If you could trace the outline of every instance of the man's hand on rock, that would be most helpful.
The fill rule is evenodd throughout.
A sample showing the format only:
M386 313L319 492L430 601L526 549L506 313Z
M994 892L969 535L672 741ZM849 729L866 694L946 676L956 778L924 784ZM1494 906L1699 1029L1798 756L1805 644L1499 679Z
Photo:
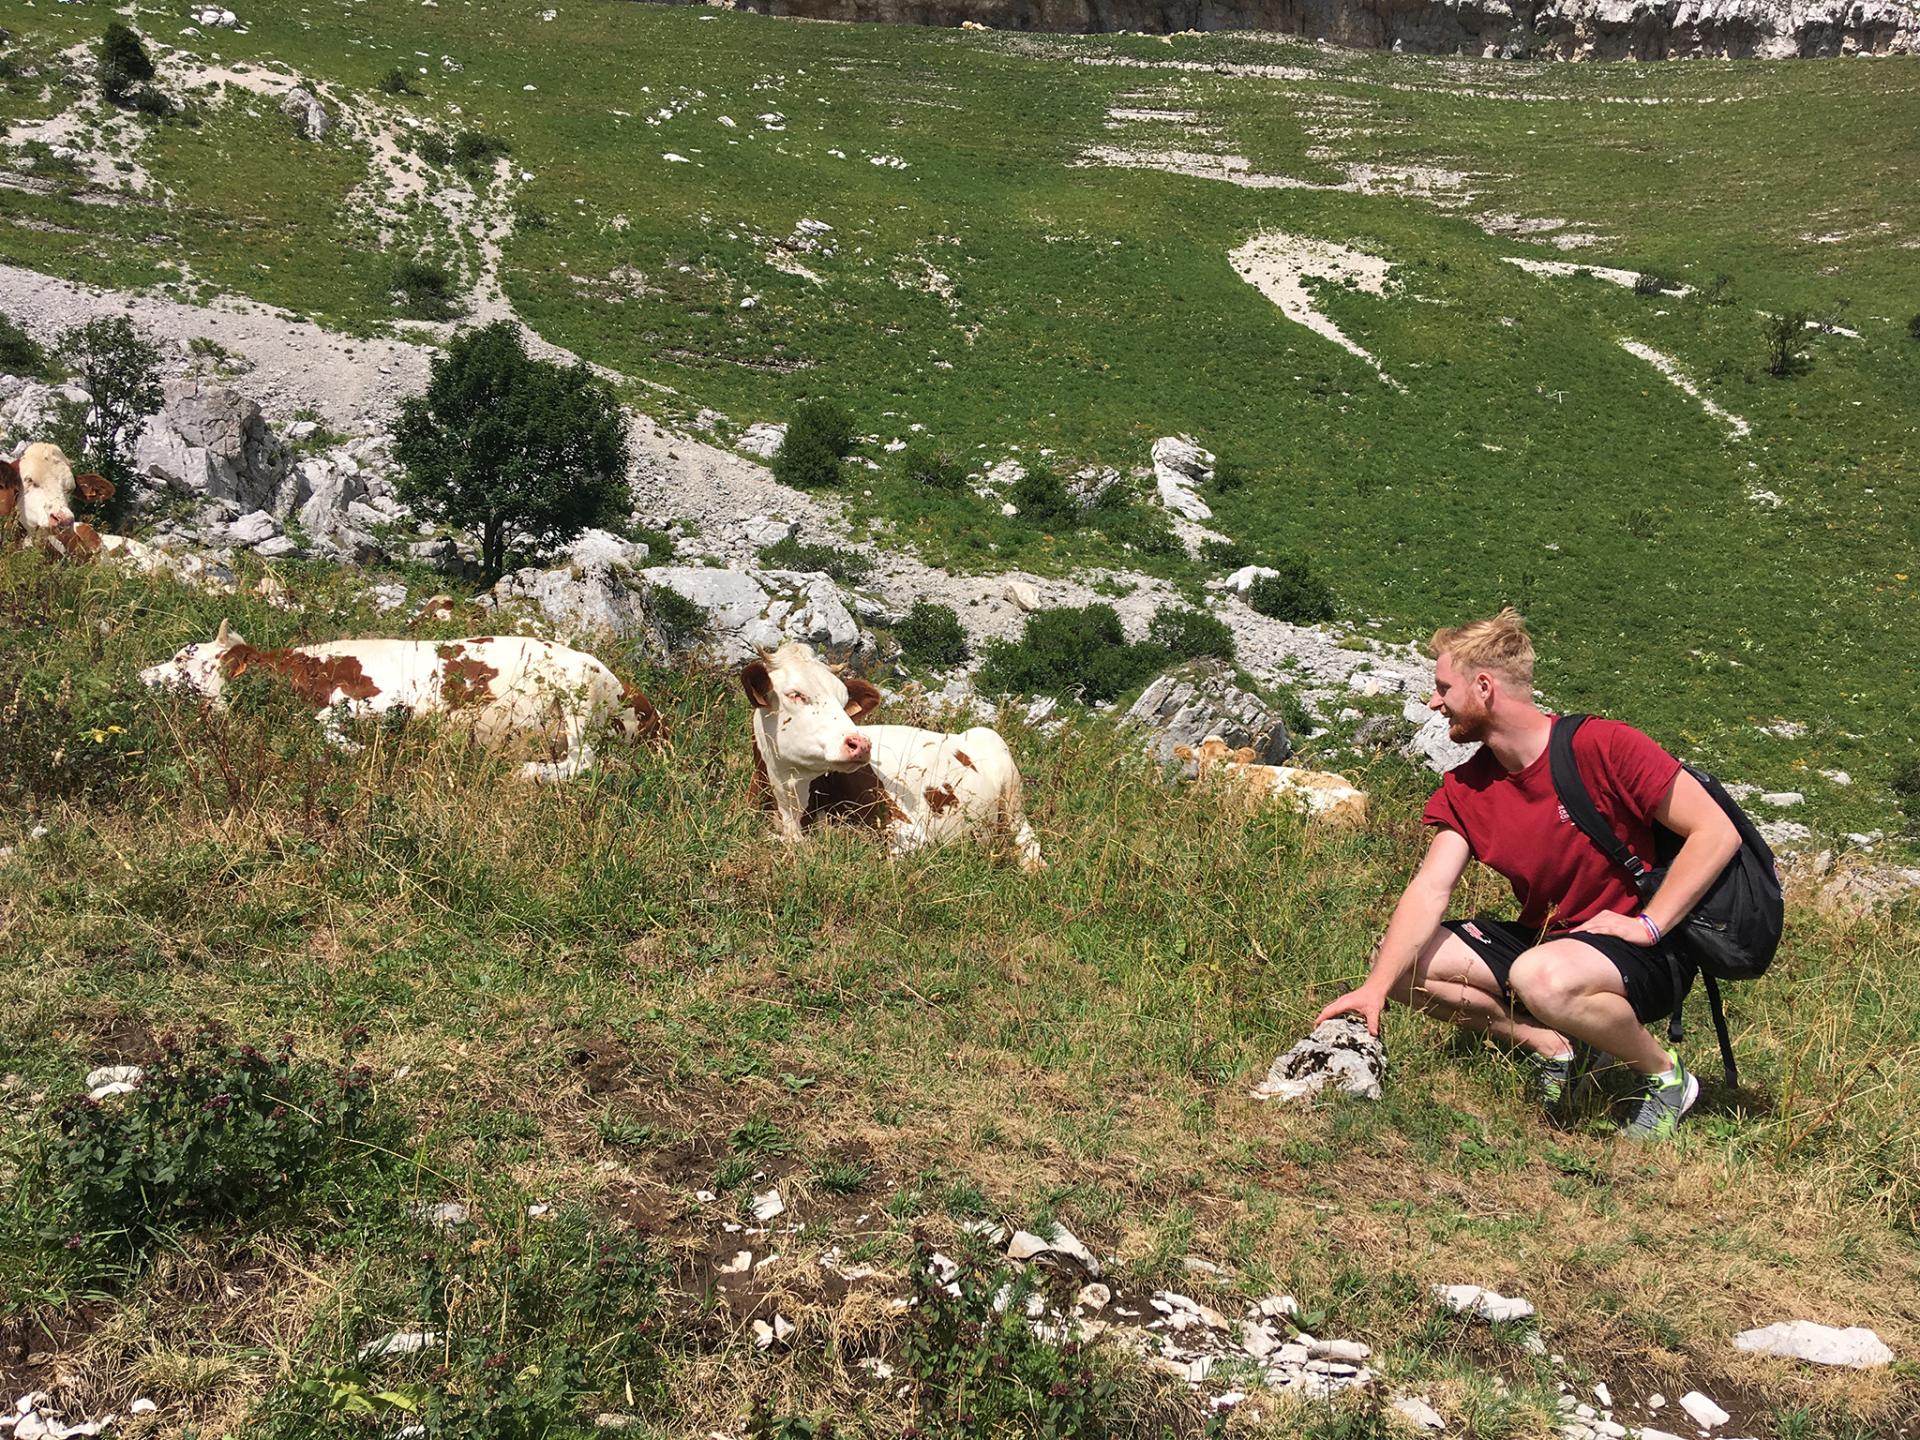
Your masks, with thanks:
M1365 1022L1370 1035L1378 1035L1386 997L1364 986L1340 997L1325 1007L1316 1017L1315 1027L1339 1015L1352 1014L1360 1016Z

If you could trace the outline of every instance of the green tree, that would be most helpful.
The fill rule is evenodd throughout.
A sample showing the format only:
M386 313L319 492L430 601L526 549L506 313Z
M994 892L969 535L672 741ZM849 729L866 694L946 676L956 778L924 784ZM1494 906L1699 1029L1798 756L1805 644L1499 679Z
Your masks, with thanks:
M774 477L782 483L801 488L811 488L839 483L842 478L841 464L854 440L854 418L843 408L829 402L816 400L800 404L792 415L780 450L774 455L771 466Z
M159 348L123 315L94 320L66 332L57 344L67 366L92 398L83 426L82 460L115 484L117 494L107 507L106 518L114 520L127 504L133 472L129 455L131 443L146 417L160 409Z
M510 546L552 547L593 525L617 521L627 504L625 428L615 397L582 365L566 367L528 357L513 323L502 321L454 337L445 354L433 360L427 391L402 402L393 451L404 469L398 494L415 512L465 530L479 541L484 569L491 578L502 573Z
M103 95L112 105L124 104L135 85L151 81L155 75L155 66L138 33L125 23L116 20L108 24L100 44L100 83Z

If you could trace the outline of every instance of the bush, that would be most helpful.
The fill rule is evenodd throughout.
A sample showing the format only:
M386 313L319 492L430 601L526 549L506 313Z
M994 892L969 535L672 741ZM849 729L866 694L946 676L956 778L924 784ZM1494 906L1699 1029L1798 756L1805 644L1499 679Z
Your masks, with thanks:
M954 609L944 604L922 600L915 603L893 632L903 657L909 664L941 670L963 663L971 654L965 631Z
M1716 272L1702 292L1702 300L1706 305L1719 307L1733 303L1734 297L1734 278L1726 272Z
M455 337L444 354L434 359L426 393L403 400L395 429L394 456L403 468L398 497L423 517L465 530L478 541L486 575L498 578L512 544L552 549L593 525L616 523L627 507L625 425L615 396L583 365L565 367L528 357L513 323L500 321Z
M452 149L444 137L436 131L414 132L413 149L429 163L438 166L451 165L453 158Z
M1195 608L1169 608L1158 611L1149 626L1148 641L1180 659L1213 658L1233 663L1236 657L1234 638L1230 626L1215 616Z
M1167 513L1159 508L1137 503L1118 491L1110 491L1099 503L1088 517L1111 541L1148 556L1161 557L1184 556L1185 550Z
M1247 591L1247 604L1259 613L1291 623L1305 624L1332 620L1335 612L1333 596L1328 586L1314 574L1305 558L1294 556L1277 558L1271 567L1279 573L1257 579Z
M901 455L902 473L909 482L944 492L959 492L966 489L966 471L950 454L927 445L910 445Z
M45 1190L50 1229L44 1238L70 1251L124 1258L142 1253L167 1232L184 1225L250 1220L299 1201L343 1162L365 1163L375 1151L352 1143L374 1129L370 1070L352 1063L351 1046L339 1064L298 1059L290 1035L268 1053L206 1029L187 1042L168 1037L131 1092L99 1102L81 1094L59 1106L35 1160L35 1188Z
M462 172L471 178L477 178L492 166L494 159L510 154L510 147L504 139L490 133L474 130L459 132L453 142L451 152L452 160Z
M81 458L114 483L117 492L102 514L109 522L123 512L131 497L132 468L129 459L130 443L145 419L160 408L159 349L122 315L93 320L62 335L58 348L91 397Z
M1805 348L1808 313L1801 309L1791 309L1782 314L1766 317L1761 325L1768 373L1777 377L1784 377L1801 371L1806 365Z
M1920 835L1920 759L1908 759L1897 766L1889 782L1890 791L1908 823L1908 830Z
M1254 478L1251 468L1235 459L1221 459L1216 464L1211 488L1218 494L1227 494L1241 489Z
M1907 330L1910 338L1920 342L1920 313L1916 313L1908 322Z
M1645 297L1659 295L1671 286L1671 282L1665 277L1653 272L1640 272L1635 277L1632 288L1635 295Z
M981 690L996 694L1049 695L1064 698L1080 697L1089 703L1116 699L1166 665L1170 653L1155 644L1128 644L1116 611L1109 605L1097 604L1081 608L1061 608L1028 615L1020 642L989 642L978 678Z
M1009 487L1008 499L1019 511L1019 520L1032 527L1055 533L1070 532L1079 528L1085 517L1081 505L1058 474L1044 467L1029 468Z
M449 318L456 310L453 280L446 270L430 260L422 258L403 258L395 262L392 279L392 291L403 314L408 318L437 321Z
M1199 557L1206 565L1230 571L1237 570L1255 562L1251 550L1241 542L1232 540L1202 540L1199 549Z
M873 560L864 553L830 545L803 543L790 536L759 551L760 561L769 568L802 572L822 572L842 583L852 585L862 582L872 572Z
M417 93L412 76L404 67L394 67L386 72L379 83L381 91L389 95L412 95Z
M658 584L649 591L645 612L658 629L671 650L683 650L692 646L705 632L709 619L707 612L699 605L668 586Z
M180 108L174 100L152 86L141 86L131 97L132 107L139 113L155 119L167 119L177 113Z
M19 376L42 377L46 374L47 357L44 349L9 316L0 312L0 373Z
M109 103L121 106L135 86L151 81L155 75L155 66L138 33L123 22L116 20L108 24L101 40L99 75L102 94Z
M812 488L839 483L842 478L841 462L852 447L855 426L850 412L829 402L815 400L799 405L790 419L784 441L772 461L773 476L782 483L801 488Z

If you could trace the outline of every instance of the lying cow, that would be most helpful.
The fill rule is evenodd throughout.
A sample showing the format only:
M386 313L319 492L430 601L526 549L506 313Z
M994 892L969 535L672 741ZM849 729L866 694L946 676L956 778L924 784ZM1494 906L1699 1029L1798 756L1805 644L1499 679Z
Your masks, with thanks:
M1024 816L1020 774L1002 737L984 726L955 735L906 726L856 724L879 706L881 694L864 679L838 676L805 644L793 642L744 666L740 679L752 706L757 786L770 794L781 836L797 840L811 823L836 815L885 830L896 853L984 828L997 828L1011 837L1026 871L1045 868L1038 843Z
M58 445L42 442L29 445L17 461L0 461L0 521L11 517L29 544L42 544L50 558L89 558L100 551L101 540L90 524L75 518L75 495L97 505L115 494L114 484L97 474L74 475L71 463Z
M1339 774L1255 763L1256 752L1250 746L1231 750L1219 736L1208 736L1198 747L1174 746L1174 758L1193 764L1196 779L1203 782L1215 773L1251 800L1279 799L1303 809L1310 819L1323 819L1338 825L1363 825L1367 814L1367 796Z
M628 742L661 733L659 714L641 692L624 686L597 658L546 640L506 635L444 642L385 639L346 640L271 650L253 648L223 622L213 642L189 644L171 659L140 672L149 686L186 688L218 704L227 681L250 671L275 673L316 710L316 718L334 742L350 749L340 721L399 711L445 715L492 748L523 737L565 738L565 757L557 762L527 762L518 773L529 780L558 782L588 771L595 757L590 738L609 728Z

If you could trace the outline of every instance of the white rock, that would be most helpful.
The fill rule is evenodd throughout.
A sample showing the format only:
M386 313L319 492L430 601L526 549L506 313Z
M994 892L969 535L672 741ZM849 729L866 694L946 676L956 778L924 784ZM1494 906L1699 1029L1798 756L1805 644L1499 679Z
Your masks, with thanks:
M754 1218L764 1223L776 1218L787 1211L785 1203L777 1187L753 1196L752 1211Z
M137 1415L152 1413L158 1409L157 1404L149 1398L142 1397L134 1400L130 1406L130 1413Z
M1369 1359L1371 1354L1370 1347L1361 1342L1337 1340L1319 1340L1309 1346L1309 1357L1315 1360L1328 1360L1357 1365Z
M1691 1391L1679 1398L1679 1406L1703 1429L1713 1429L1724 1425L1730 1418L1729 1413L1708 1397L1697 1391Z
M143 1068L136 1065L117 1065L97 1068L87 1075L84 1082L91 1100L98 1101L134 1090L143 1076Z
M1805 795L1801 792L1764 792L1758 797L1762 803L1777 807L1790 807L1803 803Z
M1501 1322L1532 1318L1536 1312L1531 1303L1523 1299L1503 1296L1492 1290L1472 1285L1436 1286L1431 1291L1443 1305L1457 1313L1492 1322Z
M1251 1099L1297 1101L1311 1099L1328 1087L1366 1099L1379 1099L1385 1066L1384 1048L1378 1038L1369 1034L1364 1022L1353 1016L1342 1016L1323 1022L1307 1037L1276 1058L1263 1080L1250 1091Z
M1189 520L1206 521L1212 517L1212 511L1199 496L1195 487L1212 479L1216 458L1213 453L1202 448L1189 435L1161 437L1154 442L1151 451L1153 468L1161 501L1166 508Z
M242 516L228 527L227 536L233 544L250 546L269 539L278 534L279 528L272 515L263 510L257 510Z
M691 163L688 157L674 152L664 152L661 157L665 162L682 164Z
M1003 590L1003 598L1023 612L1031 613L1041 608L1041 598L1035 586L1026 581L1014 580L1008 582Z
M441 1343L440 1333L430 1330L392 1332L361 1347L355 1357L361 1359L419 1353Z
M1111 1290L1107 1285L1097 1282L1090 1282L1077 1292L1075 1300L1075 1308L1094 1309L1102 1309L1111 1302Z
M1445 1418L1423 1397L1399 1396L1391 1402L1395 1411L1421 1429L1438 1431L1446 1428Z
M787 427L782 423L761 421L749 426L735 442L735 448L744 453L763 459L770 459L783 445Z
M751 1269L753 1264L753 1255L751 1251L743 1249L736 1252L728 1259L715 1266L716 1274L737 1274L744 1273Z
M1837 1328L1798 1319L1749 1330L1735 1336L1732 1342L1737 1349L1826 1365L1844 1366L1858 1369L1875 1368L1890 1364L1895 1356L1873 1330L1863 1327Z
M417 1205L414 1210L415 1218L432 1227L442 1229L454 1229L468 1224L470 1217L468 1207L460 1201Z
M1277 1295L1263 1298L1258 1304L1257 1309L1261 1315L1271 1317L1293 1317L1298 1315L1298 1305L1294 1297L1287 1295Z
M1594 1384L1592 1388L1592 1394L1602 1408L1611 1408L1613 1402L1610 1390L1604 1382Z

